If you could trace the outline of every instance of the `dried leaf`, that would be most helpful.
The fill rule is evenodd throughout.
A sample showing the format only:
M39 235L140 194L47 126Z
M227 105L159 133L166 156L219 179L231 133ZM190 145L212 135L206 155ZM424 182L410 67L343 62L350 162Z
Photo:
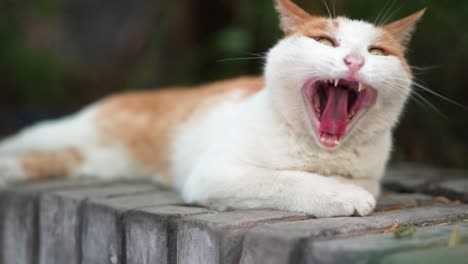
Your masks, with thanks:
M384 230L385 235L387 233L391 233L395 231L399 226L399 223L395 223L394 225Z
M446 197L440 196L436 196L438 197L434 197L432 200L433 203L441 203L449 205L458 205L462 204L462 202L458 200L452 201L454 200L451 200Z
M457 227L456 226L453 230L449 240L448 246L450 247L454 247L460 245L460 237L459 228Z
M399 205L394 205L396 206L391 206L383 209L382 211L390 211L401 210L411 208L411 206Z
M416 231L416 229L412 226L406 225L408 226L402 226L393 231L394 237L396 238L400 238L409 237L413 235Z

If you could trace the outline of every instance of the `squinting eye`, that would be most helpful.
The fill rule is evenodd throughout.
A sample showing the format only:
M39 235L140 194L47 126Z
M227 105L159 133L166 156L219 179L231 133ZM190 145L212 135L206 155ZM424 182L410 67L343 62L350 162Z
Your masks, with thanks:
M369 50L370 53L377 56L386 56L386 55L385 51L379 48L373 48Z
M335 47L335 43L331 40L327 38L318 38L317 40L318 42L328 46Z

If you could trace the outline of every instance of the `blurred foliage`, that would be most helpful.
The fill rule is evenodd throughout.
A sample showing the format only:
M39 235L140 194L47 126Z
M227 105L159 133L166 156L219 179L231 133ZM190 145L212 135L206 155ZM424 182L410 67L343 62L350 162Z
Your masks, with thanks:
M265 53L282 35L277 26L278 20L271 0L178 0L170 1L132 0L1 0L0 8L0 116L4 121L0 126L0 134L15 129L40 117L65 114L106 95L123 90L148 88L179 84L188 85L246 74L261 74ZM336 13L373 22L380 15L394 20L428 6L428 12L419 26L408 56L420 84L468 106L468 90L464 88L468 80L468 1L421 0L356 0L350 1L336 0ZM393 161L429 162L439 166L468 168L468 111L420 89L414 89L424 100L414 94L396 134L396 148ZM320 0L296 0L297 3L314 14L325 15L327 11ZM329 0L329 5L332 10L333 0Z

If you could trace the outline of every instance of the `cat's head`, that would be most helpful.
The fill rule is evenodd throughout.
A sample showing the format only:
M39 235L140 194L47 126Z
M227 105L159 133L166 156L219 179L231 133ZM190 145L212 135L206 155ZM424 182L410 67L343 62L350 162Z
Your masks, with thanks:
M313 136L319 146L329 149L334 149L349 140L361 142L372 139L374 135L388 131L397 123L399 116L410 93L412 78L412 74L405 57L405 52L416 23L423 14L423 10L401 20L382 26L377 26L367 22L348 19L343 17L333 18L312 16L288 0L277 0L277 8L280 14L281 26L286 35L268 54L265 72L265 80L275 107L290 125Z

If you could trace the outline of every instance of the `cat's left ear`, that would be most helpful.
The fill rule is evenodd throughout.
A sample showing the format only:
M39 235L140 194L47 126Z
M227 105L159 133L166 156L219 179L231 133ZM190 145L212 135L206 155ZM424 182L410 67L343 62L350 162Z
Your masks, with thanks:
M289 0L276 0L276 8L280 15L281 29L287 34L291 33L296 27L313 17L311 15L301 8Z
M403 47L407 47L411 39L412 34L414 31L417 23L422 17L427 9L423 9L407 17L384 26L383 28L393 34L396 38L401 43Z

